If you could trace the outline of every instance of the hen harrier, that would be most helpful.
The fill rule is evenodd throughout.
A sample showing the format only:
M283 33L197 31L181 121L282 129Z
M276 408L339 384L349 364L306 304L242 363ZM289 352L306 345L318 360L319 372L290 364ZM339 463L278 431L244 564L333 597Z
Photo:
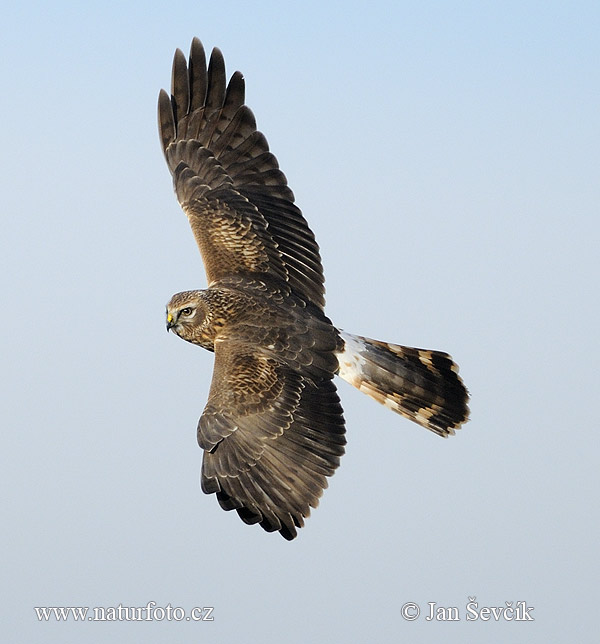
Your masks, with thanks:
M180 49L174 55L171 96L163 90L159 94L158 113L160 136L178 200L188 218L206 268L208 289L176 293L167 305L167 328L187 341L215 352L214 371L208 401L198 424L198 443L204 451L201 480L204 493L215 493L223 510L235 509L246 524L258 523L267 531L279 531L285 539L293 539L326 488L344 452L345 432L343 413L333 380L336 374L390 409L444 437L452 434L468 418L468 394L448 353L406 347L355 336L337 329L324 313L324 279L318 245L263 135L257 128L252 112L244 103L244 78L236 71L226 85L224 58L218 49L213 49L208 66L200 40L193 39L188 63Z

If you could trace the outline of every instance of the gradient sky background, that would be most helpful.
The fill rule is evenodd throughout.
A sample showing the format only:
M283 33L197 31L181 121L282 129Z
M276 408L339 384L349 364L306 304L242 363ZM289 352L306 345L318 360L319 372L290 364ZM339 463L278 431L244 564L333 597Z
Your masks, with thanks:
M4 8L0 44L2 139L2 362L2 591L0 633L4 642L123 642L501 642L596 641L598 593L598 439L599 283L600 9L597 2L226 2L126 3L34 2ZM169 87L172 54L177 46L187 52L193 35L223 50L229 74L240 68L247 79L247 99L319 241L327 277L328 313L340 327L372 338L452 352L472 395L472 421L452 439L444 440L395 415L341 382L348 432L348 452L318 507L294 543L246 525L199 490L200 450L196 446L195 425L206 401L213 356L164 333L164 305L173 292L206 285L203 268L185 217L176 202L156 134L156 99L160 87ZM214 605L214 622L37 623L33 606L145 606L149 601L186 609ZM535 622L466 622L465 606L474 595L481 608L522 600L534 608ZM459 607L460 622L404 621L400 608L409 601Z

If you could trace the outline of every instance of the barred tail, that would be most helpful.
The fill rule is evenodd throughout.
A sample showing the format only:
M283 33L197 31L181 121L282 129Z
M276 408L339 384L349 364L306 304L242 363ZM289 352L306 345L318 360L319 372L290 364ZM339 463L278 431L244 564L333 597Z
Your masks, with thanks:
M339 364L338 375L351 384L387 407L443 437L451 436L468 418L468 393L458 373L458 368L449 355L442 352L412 348L377 341L339 331L345 347L337 353Z

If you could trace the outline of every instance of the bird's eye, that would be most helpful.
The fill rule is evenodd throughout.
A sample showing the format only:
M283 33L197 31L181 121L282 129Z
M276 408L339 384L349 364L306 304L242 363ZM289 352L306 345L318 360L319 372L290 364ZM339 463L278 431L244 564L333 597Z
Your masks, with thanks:
M181 308L180 314L184 316L190 316L192 313L192 308L190 307L186 307L182 309Z

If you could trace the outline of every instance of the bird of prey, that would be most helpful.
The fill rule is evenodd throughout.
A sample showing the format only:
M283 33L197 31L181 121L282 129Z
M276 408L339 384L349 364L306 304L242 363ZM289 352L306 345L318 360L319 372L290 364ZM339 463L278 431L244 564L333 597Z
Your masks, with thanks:
M186 341L214 352L214 370L208 400L198 424L198 443L204 451L200 483L205 494L215 494L223 510L235 510L246 524L259 524L268 532L279 531L286 540L294 539L340 463L346 441L343 412L333 379L337 375L397 413L446 438L468 419L468 394L448 353L405 347L350 334L335 327L324 312L324 280L319 248L268 145L244 99L244 77L236 71L227 84L222 52L214 48L207 67L203 44L194 38L188 61L179 49L174 54L171 95L161 89L158 110L160 139L179 203L186 214L205 265L209 288L178 293L167 304L167 328Z

